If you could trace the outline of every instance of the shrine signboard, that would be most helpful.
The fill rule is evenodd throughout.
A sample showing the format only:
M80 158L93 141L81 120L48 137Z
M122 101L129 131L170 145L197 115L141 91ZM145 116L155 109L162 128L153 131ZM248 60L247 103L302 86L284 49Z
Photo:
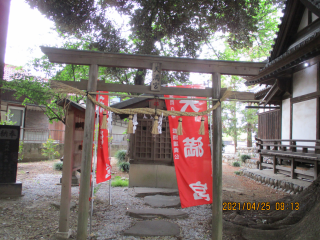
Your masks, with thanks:
M0 183L16 183L17 167L18 160L19 142L20 130L20 126L16 126L0 125Z

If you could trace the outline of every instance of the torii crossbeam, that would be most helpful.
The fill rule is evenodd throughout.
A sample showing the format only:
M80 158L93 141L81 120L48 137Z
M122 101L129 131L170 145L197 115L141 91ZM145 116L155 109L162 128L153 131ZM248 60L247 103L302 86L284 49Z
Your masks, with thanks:
M90 65L89 76L89 81L73 82L64 82L78 88L89 92L102 91L127 92L144 93L165 94L169 95L174 92L174 95L209 97L213 99L220 99L225 89L221 89L221 74L230 75L241 75L246 76L258 74L260 69L266 64L262 63L192 59L182 58L164 57L145 55L119 54L88 51L59 49L60 48L41 47L41 49L49 58L50 62L57 63L84 65ZM89 186L91 166L94 119L92 117L95 111L95 106L93 102L88 99L86 105L82 161L81 164L81 171L77 239L84 240L87 238L87 231L89 204ZM212 174L213 180L212 226L212 239L217 240L222 240L222 136L221 113L221 104L217 109L213 111L212 162L213 170ZM153 69L153 78L150 86L130 86L114 84L97 83L99 66L108 67ZM161 87L161 82L156 76L161 73L161 70L195 72L212 74L212 88L202 89L165 88ZM245 100L254 100L254 93L248 93L234 92L234 98ZM69 230L69 216L65 216L66 219L59 219L67 224L59 224L59 232L63 232L67 233ZM62 195L69 194L68 189L62 189Z

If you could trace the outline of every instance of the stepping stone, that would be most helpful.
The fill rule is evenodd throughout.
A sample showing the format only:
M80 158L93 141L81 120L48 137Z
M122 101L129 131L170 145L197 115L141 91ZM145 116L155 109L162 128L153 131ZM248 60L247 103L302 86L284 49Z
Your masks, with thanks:
M136 225L125 231L124 230L124 235L129 236L179 236L180 234L180 228L178 224L163 220L152 220L150 221L145 221L137 222Z
M169 195L173 196L175 195L179 195L179 193L177 189L161 188L153 188L139 187L135 187L134 190L136 194L135 197L142 197L156 195Z
M146 219L148 219L160 217L171 219L178 219L187 218L189 215L183 211L171 209L129 209L126 214L132 217Z
M179 207L181 206L180 199L179 197L175 196L170 196L157 195L153 196L146 196L144 199L145 203L153 207L166 208Z

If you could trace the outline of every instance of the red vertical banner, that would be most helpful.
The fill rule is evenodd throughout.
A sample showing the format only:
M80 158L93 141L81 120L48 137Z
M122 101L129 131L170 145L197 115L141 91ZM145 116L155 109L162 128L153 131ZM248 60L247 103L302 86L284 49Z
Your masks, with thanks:
M183 135L177 135L178 121L179 117L171 116L170 115L169 120L171 140L174 162L180 198L182 208L212 203L212 172L211 153L208 129L208 116L203 116L205 119L204 125L205 129L205 135L199 135L199 131L201 123L201 116L193 117L185 116L181 117L182 121ZM185 100L165 100L166 104L167 110L186 112L199 112L207 110L207 101L201 101L201 97L191 97L172 95L167 95L164 97L179 98L185 98ZM187 88L203 88L199 85L190 85L188 86L180 86Z
M98 138L97 153L97 157L96 178L96 182L98 183L106 181L110 179L111 179L111 166L109 158L108 145L108 130L106 129L101 129L103 119L103 115L104 109L99 107L98 106L99 121ZM97 95L96 98L97 101L107 106L108 106L108 95ZM104 92L100 91L103 93L107 93L108 92Z

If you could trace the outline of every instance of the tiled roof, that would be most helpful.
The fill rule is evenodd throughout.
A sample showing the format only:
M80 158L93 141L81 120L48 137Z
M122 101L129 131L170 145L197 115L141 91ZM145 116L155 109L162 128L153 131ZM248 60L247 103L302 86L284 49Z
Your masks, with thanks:
M274 64L296 51L301 47L307 44L314 39L320 36L320 29L316 29L316 30L312 32L300 40L290 46L288 50L283 54L277 58L272 61L267 63L264 68L261 69L260 72Z
M156 96L152 94L141 94L144 96L150 96L150 98L133 98L117 103L116 103L112 105L109 106L111 107L121 109L125 108L136 103L138 103L144 101L148 99L153 98ZM163 95L157 95L157 97L163 97Z

